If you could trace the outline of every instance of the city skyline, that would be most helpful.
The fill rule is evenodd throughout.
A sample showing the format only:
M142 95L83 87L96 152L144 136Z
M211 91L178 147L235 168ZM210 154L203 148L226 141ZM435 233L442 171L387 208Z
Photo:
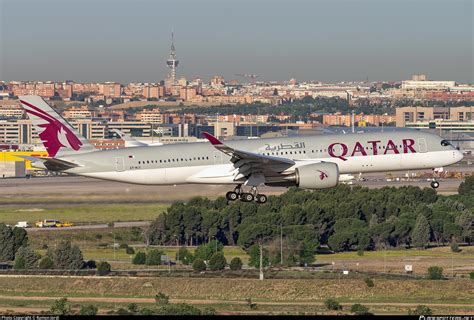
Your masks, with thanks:
M377 81L397 81L408 79L415 73L425 73L431 79L473 83L473 9L471 1L386 1L382 4L370 0L338 1L295 1L291 2L249 1L111 1L107 0L95 1L20 1L0 0L1 21L0 52L0 80L74 80L80 82L157 82L165 79L169 71L166 65L171 43L170 35L174 28L176 53L180 62L176 77L209 79L212 75L221 74L225 78L243 80L234 74L258 74L261 81L281 81L295 78L299 81Z

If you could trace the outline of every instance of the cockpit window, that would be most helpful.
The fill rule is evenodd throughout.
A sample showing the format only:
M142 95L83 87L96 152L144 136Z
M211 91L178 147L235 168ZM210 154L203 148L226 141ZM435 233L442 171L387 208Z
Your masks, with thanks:
M442 146L452 146L450 142L447 140L442 140L441 143Z

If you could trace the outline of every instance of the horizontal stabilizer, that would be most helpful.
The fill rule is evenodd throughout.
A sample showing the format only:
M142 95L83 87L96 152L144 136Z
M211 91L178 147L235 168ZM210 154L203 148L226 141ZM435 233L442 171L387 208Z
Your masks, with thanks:
M27 156L16 156L18 157L33 162L31 163L38 162L39 162L43 164L48 170L57 171L62 171L76 167L80 166L79 165L75 163L54 158L39 157Z

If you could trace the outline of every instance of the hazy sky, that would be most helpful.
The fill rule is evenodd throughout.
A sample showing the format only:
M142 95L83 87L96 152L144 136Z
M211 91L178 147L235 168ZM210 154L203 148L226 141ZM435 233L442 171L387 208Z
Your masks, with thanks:
M425 73L430 78L474 83L473 0L397 0L345 0L313 1L293 0L281 1L259 0L234 1L228 0L174 0L168 1L134 0L0 0L0 80L52 80L142 82L154 82L165 78L168 71L166 63L169 53L171 29L175 31L177 56L180 61L178 76L207 78L218 73L228 79L236 79L235 74L248 73L259 74L261 80L286 80L293 77L299 80L337 81L352 80L406 80L414 73Z

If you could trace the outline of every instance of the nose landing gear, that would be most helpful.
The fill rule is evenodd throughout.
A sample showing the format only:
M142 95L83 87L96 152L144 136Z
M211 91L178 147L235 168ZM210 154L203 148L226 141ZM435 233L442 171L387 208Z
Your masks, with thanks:
M258 187L252 187L250 191L251 192L242 192L242 185L238 185L234 190L235 191L230 191L226 193L226 199L229 201L234 201L238 199L239 199L244 202L250 202L254 201L257 203L262 204L267 202L267 196L263 194L259 194L257 188Z
M436 180L432 180L430 184L433 189L437 189L439 186L440 185L438 181Z

